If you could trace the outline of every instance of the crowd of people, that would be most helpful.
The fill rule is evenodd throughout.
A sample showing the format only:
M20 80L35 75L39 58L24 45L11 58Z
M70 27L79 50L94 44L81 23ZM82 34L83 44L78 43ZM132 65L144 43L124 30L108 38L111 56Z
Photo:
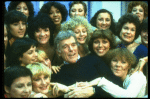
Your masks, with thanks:
M31 1L11 1L8 7L8 12L5 7L4 14L4 85L4 97L7 98L137 98L135 97L141 98L148 97L148 4L142 1L130 1L127 12L119 18L118 22L114 21L112 12L111 12L106 9L100 9L94 14L89 23L86 17L87 15L87 5L82 1L72 1L69 5L69 13L67 10L65 5L55 1L51 1L44 4L39 11L37 15L34 16L34 8ZM67 21L66 21L68 14L71 18Z

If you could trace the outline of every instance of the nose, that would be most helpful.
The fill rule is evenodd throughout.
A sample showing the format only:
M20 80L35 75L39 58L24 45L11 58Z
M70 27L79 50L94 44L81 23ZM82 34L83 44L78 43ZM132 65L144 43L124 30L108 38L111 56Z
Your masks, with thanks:
M98 47L102 47L102 45L104 44L100 43L99 42Z
M22 23L20 25L20 29L23 29L24 27Z
M25 86L24 91L26 93L28 93L30 90L31 89L27 86Z
M73 51L73 47L71 46L69 46L69 51Z
M82 30L80 33L81 37L83 34Z
M44 79L42 79L41 82L41 84L45 85L46 83Z
M57 13L54 13L54 16L57 16Z
M103 24L106 24L106 21L104 19Z
M40 36L44 36L44 31L41 31Z
M121 67L121 62L119 60L116 65L116 67Z

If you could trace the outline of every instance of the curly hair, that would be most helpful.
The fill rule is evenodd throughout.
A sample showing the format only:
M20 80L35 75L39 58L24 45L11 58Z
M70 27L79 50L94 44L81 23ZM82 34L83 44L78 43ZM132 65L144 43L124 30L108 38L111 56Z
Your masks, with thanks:
M70 13L71 9L74 4L82 4L83 5L85 14L87 13L87 8L86 4L82 1L72 1L74 2L70 2L69 5L69 16L71 16Z
M8 7L8 11L15 10L16 10L17 5L21 3L22 2L26 3L27 6L29 10L29 15L28 20L29 22L34 15L34 8L32 3L30 2L32 1L11 1Z
M99 9L91 19L90 22L92 26L97 27L96 24L97 21L96 21L99 14L102 13L108 13L110 15L111 21L111 25L109 29L113 32L112 33L116 35L115 32L115 24L116 26L115 21L113 18L113 16L111 12L105 9L100 9L100 11Z
M30 38L36 40L35 37L35 35L34 35L36 31L38 31L39 28L46 29L44 28L49 28L50 32L50 41L49 39L50 45L53 45L54 42L53 37L55 26L55 24L54 23L48 15L44 13L39 13L39 14L32 18L32 19L28 24L28 30L27 31Z
M49 15L51 7L53 6L59 10L62 16L62 20L61 23L65 21L66 21L68 14L68 12L65 6L65 5L62 4L58 2L52 1L54 2L49 2L43 5L38 13L45 13Z
M107 39L110 43L110 49L115 49L117 45L116 43L115 36L110 29L102 30L99 29L94 31L88 44L89 48L89 51L90 49L91 53L95 53L93 49L93 44L94 40L98 38Z
M82 16L75 16L71 18L66 22L65 21L62 25L61 23L61 30L67 31L65 30L70 30L74 31L74 30L77 26L81 25L85 27L87 31L87 35L88 33L86 42L87 44L89 40L92 32L93 32L91 24L89 24L86 18Z
M139 29L140 24L140 20L139 20L138 16L135 15L130 13L126 13L125 15L121 16L121 17L118 21L117 25L116 26L116 34L121 40L122 38L120 36L120 32L121 32L123 25L129 22L129 23L133 23L135 25L136 29L135 37L133 41L138 38L138 37L140 33L140 27Z
M141 5L144 10L144 17L145 19L148 15L148 6L145 2L141 1L132 1L128 4L128 8L127 12L130 13L132 12L133 7L140 5Z

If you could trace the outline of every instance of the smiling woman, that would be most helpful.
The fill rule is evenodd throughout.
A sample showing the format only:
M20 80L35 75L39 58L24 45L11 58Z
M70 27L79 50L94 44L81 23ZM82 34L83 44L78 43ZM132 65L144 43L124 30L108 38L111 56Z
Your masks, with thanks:
M6 64L7 67L16 65L25 66L31 63L32 63L36 62L37 58L37 54L36 50L37 42L29 38L19 38L21 39L17 39L13 44L10 49L11 49L11 51L9 55L8 56Z

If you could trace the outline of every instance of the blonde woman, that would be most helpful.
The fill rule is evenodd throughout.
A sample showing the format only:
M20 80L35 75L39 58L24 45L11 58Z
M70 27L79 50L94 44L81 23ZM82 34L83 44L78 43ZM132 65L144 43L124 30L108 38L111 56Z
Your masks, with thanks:
M51 61L43 50L37 50L38 58L37 57L37 62L43 63L43 64L53 70L52 72L52 74L54 70L54 74L55 73L59 72L59 70L61 66L51 66Z
M78 49L80 57L82 57L86 56L89 52L88 46L87 44L90 38L90 36L92 33L93 32L92 27L88 22L86 18L82 16L75 16L73 17L69 20L70 21L64 22L61 26L61 30L65 31L70 30L74 31L74 33L75 33L78 44Z

